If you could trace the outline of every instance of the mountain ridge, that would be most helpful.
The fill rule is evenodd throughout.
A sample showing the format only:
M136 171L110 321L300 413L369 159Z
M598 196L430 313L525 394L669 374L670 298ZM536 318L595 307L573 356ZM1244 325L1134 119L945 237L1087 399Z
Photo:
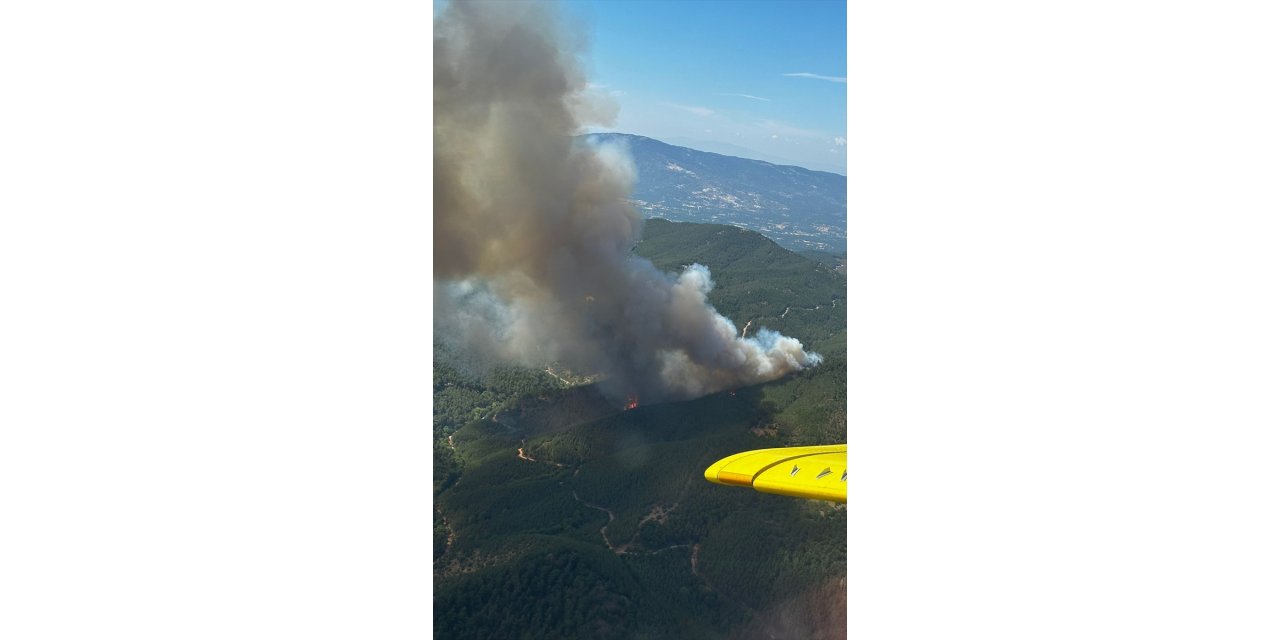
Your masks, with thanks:
M577 138L589 144L621 144L629 151L637 171L631 200L646 218L665 218L673 221L729 224L757 231L792 251L817 251L840 254L845 251L847 209L846 204L847 178L839 174L684 147L641 135L616 133L592 133Z
M796 169L807 172L832 175L841 178L848 178L843 174L836 172L818 169L814 169L787 162L781 159L768 160L706 149L702 149L689 145L699 143L700 141L685 139L672 138L673 142L663 140L642 135L619 132L597 132L578 136L579 138L600 137L615 137L648 141L671 147L690 150L701 153L732 159L764 164L782 168ZM745 147L736 147L742 151L759 153ZM725 144L725 147L737 146Z

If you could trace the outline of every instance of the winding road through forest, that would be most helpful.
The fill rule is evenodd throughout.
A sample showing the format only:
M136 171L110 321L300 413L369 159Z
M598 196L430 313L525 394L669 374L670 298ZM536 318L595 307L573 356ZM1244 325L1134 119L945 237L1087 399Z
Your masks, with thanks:
M639 534L639 527L629 541L620 545L615 545L608 537L608 528L616 520L616 516L610 509L584 500L574 489L570 492L576 501L587 507L605 513L608 520L599 530L601 538L608 549L618 556L629 555L651 555L678 548L688 548L690 552L690 572L693 577L719 596L739 606L758 620L764 620L759 611L716 587L698 571L698 557L702 545L695 543L675 544L655 550L631 550ZM653 520L665 521L665 517L679 506L678 500L670 507L665 509L655 506L651 513L642 518L638 525ZM776 639L778 630L770 622L763 622L761 630L771 639ZM539 461L527 455L524 450L525 441L521 439L521 445L517 450L517 457L522 460L535 463ZM692 479L692 475L676 499L679 500L687 490ZM563 464L547 461L545 463L564 468ZM577 477L580 467L574 469L573 477ZM453 538L450 534L450 545Z

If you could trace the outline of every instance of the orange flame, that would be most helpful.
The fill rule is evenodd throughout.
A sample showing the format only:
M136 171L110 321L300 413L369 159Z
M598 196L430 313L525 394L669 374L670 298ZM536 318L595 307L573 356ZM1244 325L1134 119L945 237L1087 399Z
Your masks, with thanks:
M636 408L638 405L638 397L633 396L628 399L627 405L626 403L623 410L630 410Z

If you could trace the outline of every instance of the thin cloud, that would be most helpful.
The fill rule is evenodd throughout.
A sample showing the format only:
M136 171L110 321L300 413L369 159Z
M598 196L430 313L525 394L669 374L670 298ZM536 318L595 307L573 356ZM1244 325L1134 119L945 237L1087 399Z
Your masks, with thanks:
M714 115L714 111L706 107L685 105L663 102L662 105L665 106L683 110L702 117L708 117Z
M831 141L832 137L829 133L825 133L821 131L796 127L783 122L772 120L760 120L757 124L766 131L789 139L794 139L819 140L825 142Z
M752 95L740 93L719 93L716 95L739 97L759 101L770 101L769 99Z
M586 88L590 91L602 91L610 87L610 85L601 83L588 82ZM613 89L607 92L607 94L612 97L620 97L625 95L625 91L618 89Z
M838 83L846 83L846 77L838 77L815 74L807 72L799 72L797 73L787 73L781 75L792 77L799 77L826 81Z

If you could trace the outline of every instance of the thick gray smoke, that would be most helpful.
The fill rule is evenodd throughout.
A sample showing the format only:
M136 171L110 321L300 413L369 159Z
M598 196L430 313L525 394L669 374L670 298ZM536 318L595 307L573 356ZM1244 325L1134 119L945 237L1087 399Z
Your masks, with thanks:
M434 47L434 234L437 332L497 360L535 365L556 361L580 374L600 375L603 388L620 397L638 397L646 401L687 398L769 380L820 362L818 354L806 353L798 340L764 330L745 340L706 300L713 283L708 269L694 264L679 275L665 274L630 252L639 237L641 218L627 201L635 175L626 149L588 146L572 138L587 124L608 122L610 108L592 100L568 37L546 3L452 2L436 20Z

